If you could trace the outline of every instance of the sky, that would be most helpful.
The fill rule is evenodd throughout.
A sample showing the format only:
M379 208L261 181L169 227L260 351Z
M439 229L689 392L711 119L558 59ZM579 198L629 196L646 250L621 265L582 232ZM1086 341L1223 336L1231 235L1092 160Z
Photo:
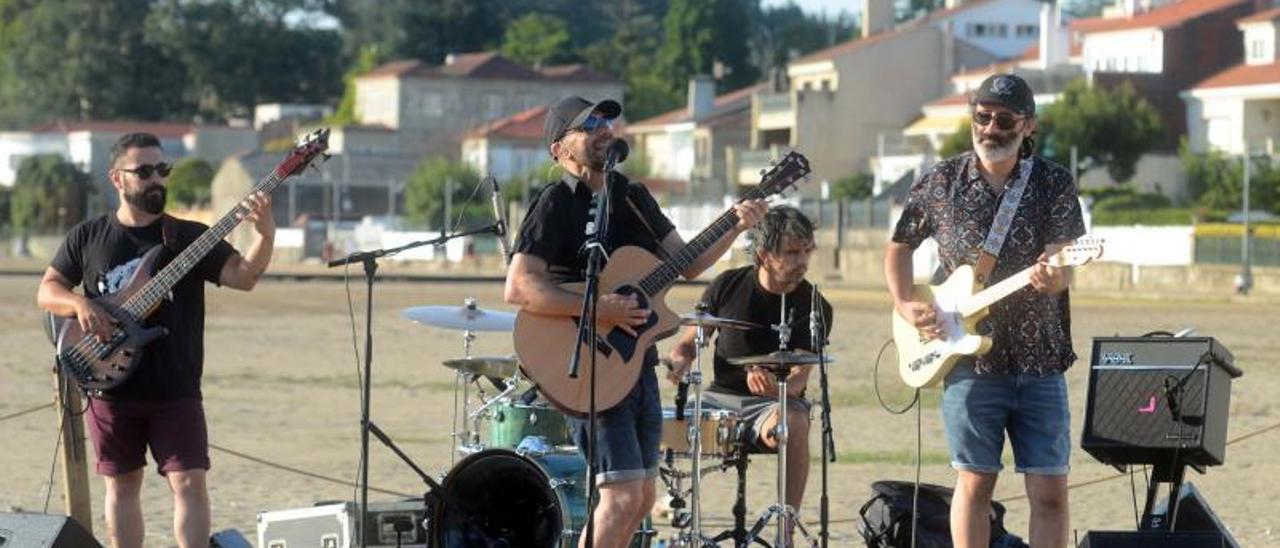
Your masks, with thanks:
M803 10L808 13L815 14L819 14L825 9L828 16L834 16L843 10L852 14L860 11L861 0L762 0L761 6L775 6L788 4L788 2L797 4Z

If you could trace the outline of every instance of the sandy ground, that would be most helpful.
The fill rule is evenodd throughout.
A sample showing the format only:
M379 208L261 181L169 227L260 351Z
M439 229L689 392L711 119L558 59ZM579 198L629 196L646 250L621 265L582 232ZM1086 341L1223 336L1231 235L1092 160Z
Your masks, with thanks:
M214 444L281 464L336 478L356 478L359 449L357 368L343 284L330 282L295 283L265 282L250 294L211 288L206 341L205 403ZM831 388L838 460L829 470L833 546L862 545L853 522L875 479L912 479L916 424L915 412L895 417L880 408L873 391L875 352L889 335L887 297L875 291L829 290L836 311ZM463 355L461 333L412 324L399 316L407 305L459 305L465 295L478 297L482 306L504 309L497 283L379 284L375 299L374 419L427 470L441 475L450 468L449 422L453 398L453 374L438 362ZM1076 295L1073 314L1077 350L1087 364L1091 337L1195 326L1200 333L1217 337L1236 354L1236 362L1247 374L1232 387L1230 438L1280 423L1274 395L1280 393L1279 344L1274 334L1280 311L1274 303L1208 302L1173 299L1131 301ZM1280 546L1280 489L1273 480L1280 475L1280 428L1230 446L1226 465L1190 477L1239 540L1246 546ZM258 512L307 506L319 501L352 498L353 488L294 474L215 450L210 478L215 529L236 528L255 539ZM49 351L33 301L35 277L2 277L0 283L0 417L50 401ZM0 422L0 510L40 511L45 508L56 430L52 409ZM1132 529L1135 520L1129 480L1115 479L1071 490L1072 527L1075 531ZM948 485L954 477L947 463L935 390L924 394L922 479ZM169 491L161 479L149 472L143 494L148 546L171 546ZM421 493L421 481L386 448L372 447L371 485L403 493ZM703 508L711 531L728 524L734 482L731 472L707 475ZM749 480L749 519L753 520L773 497L774 457L755 456ZM1008 501L1007 527L1025 537L1029 512L1018 477L1007 471L997 489L997 498ZM1075 441L1082 427L1087 367L1075 367L1069 374ZM1071 479L1075 484L1116 475L1077 447ZM475 340L475 355L507 354L512 346L508 333L483 333ZM803 512L807 522L817 520L819 467L815 457ZM879 373L891 403L898 406L909 398L890 366ZM675 310L688 310L699 289L680 286L669 299ZM101 482L92 479L96 532L103 535ZM61 511L61 480L55 475L49 511ZM356 314L362 331L363 287L354 284ZM393 495L375 494L375 500L394 500ZM664 386L667 401L675 391Z

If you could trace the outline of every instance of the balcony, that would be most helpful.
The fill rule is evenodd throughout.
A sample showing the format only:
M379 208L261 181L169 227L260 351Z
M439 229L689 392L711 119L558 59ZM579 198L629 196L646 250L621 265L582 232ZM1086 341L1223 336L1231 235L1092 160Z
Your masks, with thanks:
M728 169L735 183L741 185L755 185L759 183L761 178L761 171L772 168L772 162L784 155L782 147L776 146L764 149L730 148L727 152Z
M792 129L795 124L795 111L791 92L781 93L761 93L753 96L753 110L756 114L755 130L760 131L778 129Z

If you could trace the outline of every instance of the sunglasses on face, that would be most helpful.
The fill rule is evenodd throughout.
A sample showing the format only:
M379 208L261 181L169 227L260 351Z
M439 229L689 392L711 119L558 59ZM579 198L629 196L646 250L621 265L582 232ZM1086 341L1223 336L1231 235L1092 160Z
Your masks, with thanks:
M172 170L172 166L164 162L160 162L156 164L144 164L137 167L128 169L124 168L118 168L118 171L132 173L143 179L150 179L153 174L159 174L160 177L168 177Z
M980 127L984 127L994 122L997 129L1006 131L1014 128L1019 121L1025 119L1025 116L1017 116L1010 112L1004 111L999 112L985 111L974 111L972 114L972 122Z
M586 119L584 121L578 129L579 129L587 133L591 133L601 128L612 129L614 120L595 115L591 115Z

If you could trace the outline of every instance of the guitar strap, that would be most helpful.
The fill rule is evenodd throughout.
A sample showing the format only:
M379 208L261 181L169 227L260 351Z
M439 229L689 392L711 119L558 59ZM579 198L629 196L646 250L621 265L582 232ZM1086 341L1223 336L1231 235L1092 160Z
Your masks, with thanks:
M626 200L628 205L655 242L655 250L660 259L667 261L670 257L669 253L662 246L662 241L658 237L648 221L645 218L641 211L632 200L628 193Z
M168 214L162 214L161 223L162 221L162 245L175 255L182 250L179 247L177 236L177 220Z
M1015 181L1005 190L1002 200L987 237L983 244L975 270L976 281L985 286L994 267L1013 220L1018 209L1033 167L1033 161L1030 157L1020 160L1018 167L1020 171Z

